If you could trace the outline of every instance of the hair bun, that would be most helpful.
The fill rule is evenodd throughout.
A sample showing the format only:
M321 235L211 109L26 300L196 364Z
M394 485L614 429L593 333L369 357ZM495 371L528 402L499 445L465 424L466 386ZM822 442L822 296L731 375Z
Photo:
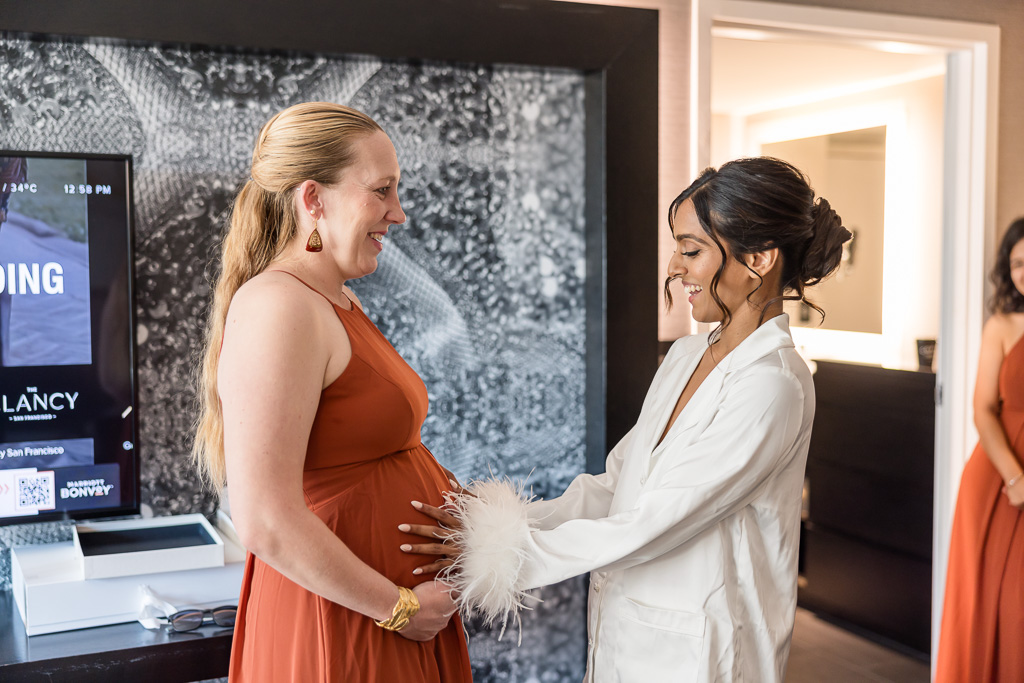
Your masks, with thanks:
M843 244L852 238L852 233L843 226L841 217L832 208L827 199L819 197L811 207L811 235L808 242L799 277L805 286L813 286L833 272L841 262Z

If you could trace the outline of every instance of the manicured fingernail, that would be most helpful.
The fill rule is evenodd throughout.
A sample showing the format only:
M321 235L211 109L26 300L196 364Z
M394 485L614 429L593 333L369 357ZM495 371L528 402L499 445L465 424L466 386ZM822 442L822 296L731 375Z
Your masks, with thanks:
M411 528L409 524L402 524L398 526L398 529L403 532L408 532L412 529Z
M411 551L412 547L408 544L404 544L400 546L400 550L407 552Z
M413 507L418 509L422 508L422 503L418 501L412 501L411 503Z
M453 488L457 488L455 489L461 488L456 480L449 479L449 482Z
M418 568L415 568L412 573L415 575L418 575L422 573L422 569Z

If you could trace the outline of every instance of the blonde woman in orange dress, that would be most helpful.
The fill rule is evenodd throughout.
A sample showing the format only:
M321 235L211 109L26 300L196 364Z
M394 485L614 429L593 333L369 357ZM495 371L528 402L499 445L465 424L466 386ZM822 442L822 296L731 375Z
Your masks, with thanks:
M236 198L214 301L203 376L203 410L194 450L210 482L230 485L232 517L248 554L239 603L230 663L231 683L472 682L465 638L450 596L432 577L412 573L419 562L397 548L414 537L399 532L409 497L441 504L451 477L420 441L420 429L427 411L427 392L422 382L371 322L348 283L374 271L392 226L406 221L398 196L400 170L393 144L377 123L362 113L340 105L314 102L293 106L273 117L258 134L250 177Z

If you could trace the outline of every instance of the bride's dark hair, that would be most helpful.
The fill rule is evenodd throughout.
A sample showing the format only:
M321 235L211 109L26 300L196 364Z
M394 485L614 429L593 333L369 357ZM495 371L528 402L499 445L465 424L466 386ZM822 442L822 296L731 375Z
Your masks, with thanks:
M723 314L722 328L731 320L731 312L718 295L716 289L726 264L725 242L735 260L743 263L743 255L779 248L782 271L782 296L775 299L803 301L824 317L823 310L805 297L805 289L818 283L838 268L842 255L842 245L852 237L826 199L817 198L804 175L790 163L770 157L752 157L727 162L718 169L708 168L672 202L668 215L670 229L674 232L675 216L683 202L691 199L699 223L721 252L722 262L713 278L708 292ZM665 282L664 291L667 304L672 304L668 278Z

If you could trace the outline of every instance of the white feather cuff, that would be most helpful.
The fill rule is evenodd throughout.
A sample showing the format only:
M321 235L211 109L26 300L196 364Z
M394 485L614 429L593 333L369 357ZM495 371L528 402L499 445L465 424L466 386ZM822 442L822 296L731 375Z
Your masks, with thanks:
M461 554L453 565L442 571L440 578L453 587L452 593L461 611L467 614L480 614L487 626L501 620L503 634L509 618L518 625L520 621L519 610L527 607L524 603L527 593L522 583L522 570L532 528L525 508L530 499L525 495L522 483L493 479L473 482L464 489L469 493L450 494L446 507L460 522L460 528L448 540L460 549Z

